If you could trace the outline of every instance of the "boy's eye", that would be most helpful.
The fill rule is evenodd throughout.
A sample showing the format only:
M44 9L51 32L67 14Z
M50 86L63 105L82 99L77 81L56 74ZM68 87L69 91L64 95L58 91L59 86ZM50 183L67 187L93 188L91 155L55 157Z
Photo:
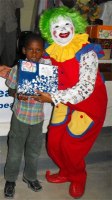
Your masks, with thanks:
M38 49L37 48L36 52L40 52L42 50Z
M42 50L40 49L38 49L34 50L30 48L27 48L27 51L34 52L32 51L39 52Z
M29 51L33 51L33 49L29 48L26 49Z

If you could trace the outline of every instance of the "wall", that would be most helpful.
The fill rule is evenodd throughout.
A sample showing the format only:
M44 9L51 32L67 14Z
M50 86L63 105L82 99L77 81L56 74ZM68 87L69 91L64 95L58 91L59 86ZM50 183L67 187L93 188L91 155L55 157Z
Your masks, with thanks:
M108 98L108 102L106 116L104 124L105 127L110 126L112 126L112 81L106 81L106 85Z
M21 9L21 30L24 31L29 31L31 28L32 19L33 15L35 2L39 0L34 1L36 0L23 0L24 4L24 8Z

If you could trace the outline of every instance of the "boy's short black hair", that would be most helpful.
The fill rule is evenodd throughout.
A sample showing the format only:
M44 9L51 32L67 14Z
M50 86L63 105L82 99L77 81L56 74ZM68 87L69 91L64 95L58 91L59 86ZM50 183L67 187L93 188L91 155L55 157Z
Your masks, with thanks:
M30 43L33 41L40 41L42 43L43 47L44 50L44 44L45 46L44 41L44 39L40 36L42 35L32 32L28 34L25 39L24 44L25 49L29 44Z

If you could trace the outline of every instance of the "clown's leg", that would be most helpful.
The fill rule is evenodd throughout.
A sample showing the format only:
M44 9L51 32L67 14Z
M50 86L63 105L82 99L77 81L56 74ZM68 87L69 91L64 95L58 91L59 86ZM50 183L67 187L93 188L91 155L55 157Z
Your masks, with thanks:
M48 153L49 155L55 163L56 163L60 170L59 171L57 174L50 175L50 174L49 170L46 175L47 180L51 182L58 183L60 183L68 181L66 169L63 162L61 154L61 143L63 139L64 134L66 131L66 129L67 125L71 118L71 114L69 113L72 113L68 107L63 104L58 105L60 106L54 108L54 110L51 122L52 124L49 128L48 134L48 138L47 147Z
M78 138L72 137L67 131L64 135L63 140L61 144L63 149L62 152L61 156L68 175L68 178L70 181L71 182L69 191L70 195L74 197L74 198L78 198L83 195L85 189L86 179L86 175L85 162L84 160L90 150L96 139L102 127L103 123L104 122L98 121L100 122L95 122L94 126L84 135L81 136L83 137Z
M69 181L67 175L66 169L64 165L61 153L61 145L63 138L64 132L66 132L66 124L64 124L60 126L50 126L48 135L47 150L49 155L59 168L60 169L58 173L56 174L50 175L50 171L47 171L46 176L46 177L49 182L56 183L61 183Z

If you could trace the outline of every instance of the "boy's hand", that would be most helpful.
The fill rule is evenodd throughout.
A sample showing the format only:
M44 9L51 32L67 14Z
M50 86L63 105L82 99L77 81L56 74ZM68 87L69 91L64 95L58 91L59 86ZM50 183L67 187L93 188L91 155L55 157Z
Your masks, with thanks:
M7 78L10 72L11 68L7 66L3 65L1 66L0 67L0 77L5 78Z
M46 103L45 102L49 103L53 103L52 98L51 100L51 95L48 93L44 92L36 91L37 92L37 96L34 96L34 100L38 101L42 103Z
M36 96L31 96L29 97L25 95L21 94L18 94L17 96L18 100L20 100L27 101L28 99L29 98L32 102L33 100L36 101L43 103L46 102L50 103L54 103L53 102L49 93L48 93L37 91L37 96L35 95Z
M18 101L19 100L27 101L28 100L28 96L26 96L22 94L17 94Z
M18 100L25 101L27 104L27 102L31 103L35 103L35 101L34 96L28 96L21 94L17 94L17 96Z

